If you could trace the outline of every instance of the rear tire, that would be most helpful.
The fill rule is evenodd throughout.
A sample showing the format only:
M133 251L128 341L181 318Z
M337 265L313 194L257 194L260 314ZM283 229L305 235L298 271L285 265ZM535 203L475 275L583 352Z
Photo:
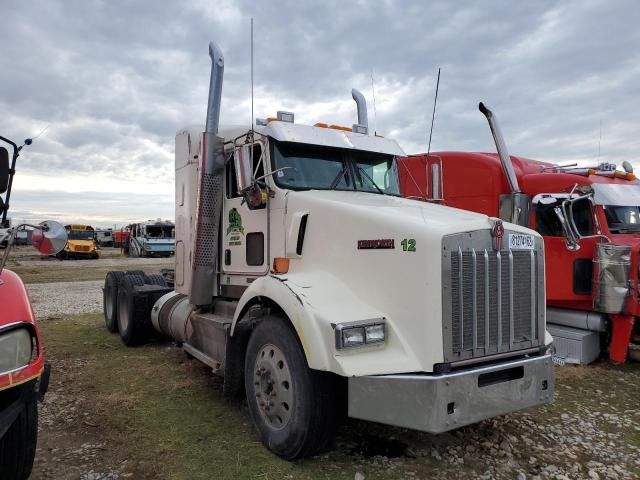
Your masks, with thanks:
M162 275L158 274L150 274L145 276L145 283L147 284L160 286L164 287L168 287L168 285L165 279Z
M30 475L32 470L35 454L37 442L37 425L38 421L37 402L35 398L25 404L23 410L16 419L14 423L0 440L0 479L22 480L27 479Z
M125 275L123 278L118 290L118 309L117 320L120 337L124 344L128 346L133 346L138 345L147 340L149 333L151 323L150 318L146 318L146 297L140 295L135 291L135 287L144 285L144 280L142 276L138 275Z
M121 271L111 271L106 274L104 289L103 290L103 308L105 320L105 324L108 331L114 333L118 332L117 315L118 287L125 275L125 273Z
M336 402L333 393L334 377L329 373L312 370L308 366L305 355L296 334L286 319L281 316L272 315L258 322L250 337L245 358L245 387L250 414L265 446L277 455L287 460L311 456L325 448L333 438L336 421Z
M125 274L128 275L137 275L143 277L144 280L146 277L146 273L145 275L144 271L138 270L128 270L130 271L125 271Z

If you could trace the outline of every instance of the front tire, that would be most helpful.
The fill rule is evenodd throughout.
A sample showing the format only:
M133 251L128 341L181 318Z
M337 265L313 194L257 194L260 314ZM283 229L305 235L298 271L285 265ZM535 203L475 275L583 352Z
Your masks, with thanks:
M0 441L0 479L20 480L27 479L31 473L35 456L37 440L37 425L38 421L37 402L35 398L26 403L22 411Z
M245 361L245 387L250 414L265 446L279 456L287 460L311 456L325 448L333 438L336 420L336 403L333 393L333 374L310 369L298 338L288 321L284 317L272 315L260 321L252 332L247 349Z

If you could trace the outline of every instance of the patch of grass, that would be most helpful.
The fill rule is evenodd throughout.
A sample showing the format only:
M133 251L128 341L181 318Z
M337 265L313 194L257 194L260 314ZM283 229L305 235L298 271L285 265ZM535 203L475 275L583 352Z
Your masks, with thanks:
M637 364L618 366L603 362L587 367L565 367L557 369L556 394L553 404L490 420L440 435L434 435L376 424L351 420L341 428L334 449L317 457L297 462L286 462L273 455L261 444L244 403L222 398L222 380L196 360L189 360L179 348L166 343L154 343L136 348L124 347L118 337L107 332L102 315L94 314L40 322L48 360L53 363L53 381L60 397L83 396L77 411L96 427L83 427L82 434L54 425L57 442L62 434L69 438L71 451L87 440L84 432L88 431L106 446L101 455L109 465L126 465L125 470L137 479L283 479L353 479L357 471L363 473L368 480L383 478L471 478L489 471L497 478L514 478L518 470L536 476L544 464L578 463L584 467L591 460L607 461L579 442L572 445L574 460L566 459L558 449L557 437L562 435L563 413L570 413L568 421L574 422L577 416L598 412L596 432L573 430L586 439L616 431L615 448L627 451L640 445L640 433L635 424L618 426L603 415L634 411L632 418L640 418L637 405L640 388L640 370ZM384 453L369 459L356 452L371 439L375 442L381 439L405 443L414 454L387 459ZM51 464L45 452L58 444L47 444L47 430L41 447L45 454L36 466ZM503 451L504 441L515 442L510 458ZM622 466L634 474L640 474L636 464L623 462ZM575 478L586 477L586 469Z
M107 333L101 315L85 315L63 320L41 322L41 330L47 351L55 352L55 357L86 360L83 375L73 377L77 388L89 391L95 414L100 416L100 429L108 438L109 449L115 449L123 459L128 459L128 471L133 471L135 478L195 479L200 478L251 478L268 479L297 478L319 479L354 478L356 470L352 464L342 463L339 468L319 458L295 463L283 461L264 448L254 430L246 406L240 402L227 400L222 397L222 380L212 375L208 369L195 360L188 360L181 350L168 344L155 344L134 348L124 347L117 336ZM54 375L64 375L64 371L54 371Z
M20 276L25 283L44 283L72 281L104 280L107 272L113 270L143 270L148 274L160 273L161 268L169 268L173 267L172 259L165 264L139 264L109 266L92 264L92 260L86 260L86 265L78 266L66 266L64 261L43 262L41 266L27 265L16 265L8 267Z

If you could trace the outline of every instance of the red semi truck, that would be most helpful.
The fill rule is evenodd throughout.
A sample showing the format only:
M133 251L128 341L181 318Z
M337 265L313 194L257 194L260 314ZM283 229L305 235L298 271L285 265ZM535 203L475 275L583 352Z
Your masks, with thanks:
M574 363L588 363L608 348L610 359L616 362L624 362L628 352L636 359L640 351L640 321L634 326L634 318L640 315L640 189L631 165L625 161L623 170L618 170L615 165L603 162L590 168L558 165L509 155L494 114L481 103L480 110L488 119L498 153L460 152L439 152L409 156L399 160L401 195L485 214L535 229L543 236L545 246L547 313L548 328L554 337L558 355ZM514 237L504 241L519 241Z
M30 138L21 146L0 135L0 141L12 147L14 152L10 163L8 149L0 145L0 194L4 194L4 198L0 197L0 226L7 227L8 243L0 262L0 478L21 480L28 478L31 472L36 449L38 420L37 401L43 399L48 385L50 368L44 361L42 344L33 310L24 284L17 274L4 268L18 230L25 227L33 227L32 243L41 253L48 255L57 253L66 243L66 232L58 222L44 222L37 226L23 224L10 229L6 223L7 215L16 162L22 147L32 144Z

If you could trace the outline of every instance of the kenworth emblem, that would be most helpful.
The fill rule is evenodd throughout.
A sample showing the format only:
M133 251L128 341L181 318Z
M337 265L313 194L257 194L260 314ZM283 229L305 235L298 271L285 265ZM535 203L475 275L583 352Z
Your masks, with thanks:
M495 251L500 251L502 248L502 241L504 234L504 228L502 220L495 218L490 218L489 220L492 225L490 232L493 239L493 247Z

